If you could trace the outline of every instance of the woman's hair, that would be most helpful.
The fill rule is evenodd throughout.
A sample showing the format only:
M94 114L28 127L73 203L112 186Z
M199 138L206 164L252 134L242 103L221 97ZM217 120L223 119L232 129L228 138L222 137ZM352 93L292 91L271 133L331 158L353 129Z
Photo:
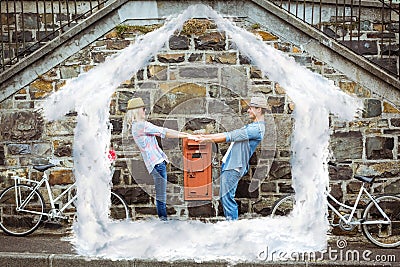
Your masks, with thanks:
M131 130L133 122L134 122L138 121L139 115L139 109L131 109L126 112L123 123L123 134L129 134Z

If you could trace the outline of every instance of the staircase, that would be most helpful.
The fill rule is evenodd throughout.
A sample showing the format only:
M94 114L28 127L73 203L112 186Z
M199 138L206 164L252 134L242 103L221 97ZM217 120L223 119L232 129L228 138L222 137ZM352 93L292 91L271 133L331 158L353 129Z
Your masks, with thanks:
M399 4L392 1L377 0L367 1L343 0L307 0L285 1L281 0L223 1L185 1L85 0L14 0L0 1L1 24L0 83L0 102L4 100L67 58L127 20L140 24L141 20L162 19L166 16L178 13L192 4L201 3L208 4L220 13L238 17L247 17L256 22L269 28L274 33L295 44L317 57L331 64L356 81L367 86L388 87L396 90L400 89L399 62ZM388 92L387 97L397 98ZM370 16L374 17L370 23Z
M311 0L297 1L292 1L272 0L272 2L292 15L322 32L327 36L331 38L367 59L374 64L378 66L384 71L398 79L400 78L399 67L399 30L400 24L399 20L400 8L399 2L380 0L359 1L351 0L340 0L318 1Z

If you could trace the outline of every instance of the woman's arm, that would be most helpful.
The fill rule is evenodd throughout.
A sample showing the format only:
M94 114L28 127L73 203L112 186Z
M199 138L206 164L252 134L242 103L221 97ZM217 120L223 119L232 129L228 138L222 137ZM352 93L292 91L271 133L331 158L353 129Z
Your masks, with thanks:
M189 138L193 139L196 137L192 135L191 134L174 130L170 129L166 129L166 133L165 137L170 138Z

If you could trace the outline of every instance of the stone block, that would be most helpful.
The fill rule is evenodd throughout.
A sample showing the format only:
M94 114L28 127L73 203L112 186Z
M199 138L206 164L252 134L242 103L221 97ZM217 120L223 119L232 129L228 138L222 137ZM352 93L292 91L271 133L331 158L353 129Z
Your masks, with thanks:
M155 206L151 206L153 207L136 207L134 208L135 212L135 213L137 216L140 215L148 215L155 216L157 215L157 211Z
M394 127L400 127L400 118L391 118L390 120L390 124Z
M127 164L130 174L132 177L132 183L135 183L141 185L153 185L154 183L152 176L149 173L144 163L142 158L138 159L131 159L127 160Z
M79 66L75 66L73 65L71 66L64 66L60 67L60 77L63 79L69 79L77 77L80 73L80 71Z
M218 77L218 68L216 67L208 67L210 66L204 67L205 66L198 67L194 67L190 66L192 67L180 67L178 71L181 78L190 78L209 79L217 79Z
M270 175L272 179L291 179L291 167L289 162L285 161L274 161L272 164L270 171Z
M191 132L199 130L206 130L206 133L210 133L215 131L214 130L216 126L216 122L214 119L208 118L196 118L192 119L188 119L186 123L185 122L184 130L187 131L191 131Z
M251 63L251 60L247 57L243 55L239 54L239 61L240 65L247 65Z
M43 120L39 114L34 112L22 111L15 112L9 113L4 112L1 115L0 125L0 129L2 140L15 141L22 141L24 142L28 141L37 140L42 137L43 125Z
M125 200L128 205L137 204L146 204L150 203L150 198L149 194L140 187L134 186L136 187L132 187L119 189L117 193L118 193L123 196Z
M252 211L257 214L259 214L263 216L267 216L271 214L273 202L270 200L260 199L252 205Z
M53 121L46 124L45 133L46 135L51 136L60 136L71 135L71 136L74 134L75 122L71 120L65 120L61 121Z
M58 157L71 157L72 155L72 142L64 140L54 140L53 143L54 155Z
M166 80L167 78L167 73L168 67L166 66L155 65L151 65L149 66L148 67L148 78L151 78L155 80Z
M32 152L31 146L28 144L10 144L7 146L8 154L13 155L18 155L31 154ZM4 154L4 151L3 152Z
M225 37L223 36L218 32L213 32L209 33L206 33L200 36L194 40L195 42L195 48L198 50L208 50L221 51L225 50L226 42Z
M277 187L275 182L266 182L261 184L261 192L264 193L277 193Z
M207 218L216 216L214 206L210 203L207 204L198 206L190 207L188 207L189 216L192 217L205 217Z
M400 112L399 108L398 108L392 104L385 101L383 103L383 113L387 113L400 114Z
M279 193L287 194L294 193L294 190L291 184L291 182L287 183L288 182L278 182L278 185L277 183Z
M1 144L0 149L0 166L4 166L5 162L5 153L4 148Z
M370 176L381 177L386 179L389 178L396 178L400 176L400 166L397 161L393 161L389 160L391 161L386 161L377 163L373 163L363 164L358 165L355 173L358 175Z
M188 59L189 62L202 62L203 60L203 54L199 53L194 53L190 54L190 55Z
M50 95L53 91L53 82L51 81L46 81L41 79L37 79L32 83L30 84L29 89L31 99L41 99L46 97Z
M13 32L12 37L12 42L16 42L20 43L27 42L32 42L34 40L31 31L16 31L18 32Z
M329 165L329 176L331 180L340 180L340 181L344 180L348 180L352 178L353 176L353 171L351 167L352 166L344 165L340 165L336 167L330 167Z
M185 54L181 53L177 54L159 54L157 57L159 62L164 63L180 63L185 61Z
M206 92L206 88L202 86L192 83L186 83L177 86L171 89L162 95L154 104L153 110L155 113L166 114L194 114L198 113L203 114L205 113L205 100Z
M382 103L380 100L374 99L366 99L364 102L364 106L365 110L363 115L364 115L365 118L368 118L380 116L382 113Z
M123 123L123 118L112 118L114 119L110 119L110 123L112 124L112 134L120 134L122 133Z
M341 41L341 43L355 52L361 55L377 55L378 53L378 46L376 41L368 40L359 40L361 41L355 40L351 40L353 41Z
M366 153L367 159L393 159L394 138L392 137L382 137L376 136L378 137L367 137L366 140Z
M400 180L398 180L389 184L384 188L384 192L387 194L399 194L400 190Z
M351 159L358 159L362 158L363 149L363 145L362 134L357 131L351 131L349 132L338 132L333 134L331 138L331 146L334 156L338 162L342 162Z
M50 156L52 152L51 145L50 143L37 143L32 145L32 153L37 156Z
M280 39L276 36L268 32L261 30L256 30L252 32L254 33L254 34L259 36L261 37L263 41L276 41Z
M285 97L279 97L269 96L268 99L268 104L271 108L271 112L274 113L284 113L285 109Z
M276 134L277 138L276 146L279 148L283 148L285 149L289 147L291 143L291 139L293 128L293 121L291 117L289 116L284 115L282 116L278 116L274 118L275 127L268 127L268 129L272 131L276 128L276 133L271 133L273 137ZM266 136L272 136L267 134L266 132Z
M236 192L236 197L239 198L258 198L259 196L259 190L255 190L251 192L250 191L249 189L251 181L245 180L246 179L241 179L238 184Z
M208 102L208 106L209 114L214 115L219 114L223 114L224 116L229 115L234 116L238 116L239 112L239 101L237 100L228 101L228 100L223 101L219 100L212 100Z
M340 182L336 184L335 183L331 183L330 185L330 189L329 193L338 200L341 201L343 201L343 191L341 187L341 182ZM332 201L329 202L336 207L340 206L338 205Z
M70 184L74 183L74 178L72 170L66 169L62 169L64 170L51 170L50 173L49 177L49 181L51 185L61 185Z
M206 63L213 63L224 64L228 64L232 65L236 64L237 58L237 54L232 52L230 53L215 54L207 55L206 59Z
M35 13L31 13L27 12L23 14L25 15L19 17L21 25L23 23L25 29L37 29L37 22L39 18L38 19L39 14Z
M358 84L352 81L340 81L339 84L339 86L342 90L351 94L355 94L360 97L370 97L371 94L370 91L362 87Z
M180 35L179 36L175 35L174 35L170 37L169 42L169 48L172 50L187 50L189 49L190 41L188 37Z
M378 56L380 57L375 57L368 59L371 61L375 64L376 64L392 73L397 73L397 60L395 57L389 58L385 58Z
M247 97L248 89L248 81L245 68L241 66L239 67L231 67L227 66L229 67L222 67L221 70L221 85L227 89L228 90L223 90L223 95L226 95L227 91L230 91L230 95L232 92L242 97Z
M130 45L130 41L128 40L114 39L112 40L106 40L106 49L113 50L121 50L129 46Z

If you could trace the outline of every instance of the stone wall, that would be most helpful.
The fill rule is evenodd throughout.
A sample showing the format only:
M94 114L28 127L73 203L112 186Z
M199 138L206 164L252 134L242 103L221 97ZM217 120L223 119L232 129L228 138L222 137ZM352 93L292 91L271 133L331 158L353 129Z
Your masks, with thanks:
M140 96L145 101L150 121L157 125L190 132L197 131L211 133L234 129L245 123L246 100L255 95L265 95L271 108L265 146L259 147L252 158L250 172L240 181L236 196L240 207L240 217L252 217L268 215L274 201L282 195L292 192L290 166L290 137L293 122L291 116L294 106L285 94L285 88L267 78L241 54L227 36L218 32L212 22L200 20L189 20L181 33L171 36L169 43L150 61L149 65L117 88L110 106L110 119L113 126L111 141L118 155L112 180L114 189L125 197L131 209L132 218L137 219L155 215L154 187L141 158L131 139L121 131L127 102L131 97ZM72 156L75 115L72 111L62 121L50 122L44 121L37 109L46 97L61 88L66 81L79 75L104 62L106 58L133 43L148 29L154 29L154 24L147 27L135 27L121 26L67 60L0 104L1 112L0 125L0 187L4 188L12 183L10 177L14 172L37 179L38 173L32 169L32 165L46 162L48 157L54 157L61 160L63 164L50 171L51 183L62 186L73 182L73 161ZM360 184L351 178L355 174L374 176L378 179L370 190L375 193L399 193L400 178L399 155L400 109L379 96L379 88L367 89L348 79L345 74L339 72L293 45L289 41L280 39L258 25L239 18L237 24L259 36L268 44L294 58L300 64L330 79L344 91L362 99L365 105L363 117L347 124L330 118L332 133L331 143L332 157L338 168L330 167L331 191L342 200L351 202ZM221 159L227 148L226 144L217 145L213 152L213 201L183 201L182 149L180 141L163 139L160 143L172 162L168 167L168 211L171 217L210 221L222 219L222 211L218 199L218 179ZM259 169L264 170L256 173L261 182L257 190L250 193L248 189L252 175ZM93 91L93 102L97 94Z

